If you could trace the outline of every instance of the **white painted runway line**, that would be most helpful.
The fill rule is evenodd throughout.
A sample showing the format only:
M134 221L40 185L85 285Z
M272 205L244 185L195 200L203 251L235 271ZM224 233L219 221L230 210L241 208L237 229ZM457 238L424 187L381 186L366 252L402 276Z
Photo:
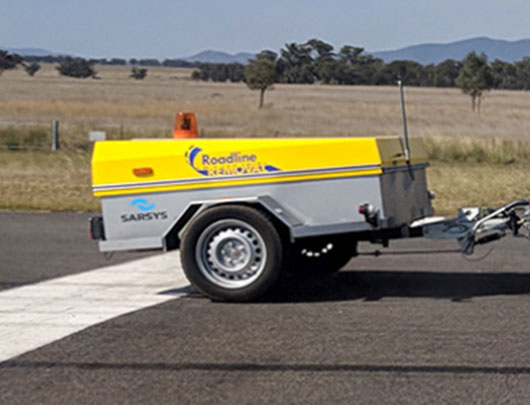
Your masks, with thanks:
M30 351L94 325L122 315L186 295L186 288L189 284L182 271L178 251L160 255L64 277L0 292L0 362Z

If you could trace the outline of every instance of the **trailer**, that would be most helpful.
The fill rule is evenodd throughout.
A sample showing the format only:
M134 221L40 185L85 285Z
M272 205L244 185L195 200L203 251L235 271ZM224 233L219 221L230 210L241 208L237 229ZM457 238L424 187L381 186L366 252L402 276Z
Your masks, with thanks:
M91 234L102 252L154 249L165 250L179 249L183 269L190 282L198 291L214 300L229 301L247 301L256 299L268 292L286 271L303 278L305 272L326 273L337 271L356 255L358 241L368 241L386 246L390 240L410 237L455 238L464 254L472 254L475 245L499 239L510 230L516 235L527 233L530 220L530 210L528 201L517 201L497 209L471 208L460 210L458 217L450 219L433 217L432 194L428 189L426 177L427 157L421 140L396 137L366 137L360 138L228 139L174 139L106 141L95 142L92 161L93 194L101 199L102 216L90 218Z

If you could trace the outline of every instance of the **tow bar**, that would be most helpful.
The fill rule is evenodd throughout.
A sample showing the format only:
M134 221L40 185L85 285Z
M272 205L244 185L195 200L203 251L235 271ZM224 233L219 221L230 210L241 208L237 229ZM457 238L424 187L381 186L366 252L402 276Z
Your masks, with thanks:
M497 209L491 208L477 207L460 209L457 218L442 220L437 222L424 224L418 223L414 226L422 226L423 237L434 239L456 239L459 243L461 252L465 255L473 255L475 246L488 243L503 238L510 230L515 237L524 237L530 240L530 202L525 200L518 200Z

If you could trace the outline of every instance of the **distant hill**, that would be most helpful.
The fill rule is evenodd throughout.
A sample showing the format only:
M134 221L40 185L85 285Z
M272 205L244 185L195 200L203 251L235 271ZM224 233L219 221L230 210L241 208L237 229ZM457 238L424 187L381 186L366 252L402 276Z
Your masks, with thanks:
M429 43L416 45L394 50L375 52L369 52L374 56L382 59L386 62L391 62L397 60L410 60L418 62L422 64L438 63L448 59L462 60L469 52L474 51L478 53L485 53L490 61L498 59L508 62L514 62L520 60L525 57L530 57L530 39L525 39L514 41L499 40L486 37L479 37L445 44Z
M43 49L37 48L17 48L1 47L0 45L0 49L5 50L6 50L11 53L15 53L20 55L23 56L60 56L61 54L59 53Z
M498 59L512 63L530 56L530 39L523 39L515 41L499 40L486 37L479 37L450 43L425 43L392 50L374 52L366 51L374 56L383 59L386 63L398 60L411 60L426 65L432 63L439 63L447 59L463 60L469 52L485 53L491 61ZM179 59L191 62L214 63L239 63L246 64L256 55L246 52L241 52L234 55L221 51L207 50L189 57ZM39 48L12 48L0 46L0 49L4 49L12 53L17 53L23 56L59 56L64 54Z
M253 53L241 52L234 55L219 51L207 50L186 58L177 58L177 59L190 62L213 63L236 63L247 64L249 60L255 57ZM36 56L40 57L51 56L68 56L65 54L38 48L18 48L4 47L0 46L0 50L6 50L11 53L15 53L24 56Z
M247 64L249 60L255 57L255 55L250 53L242 52L233 55L219 51L207 50L197 54L183 59L190 62L213 63L236 63Z

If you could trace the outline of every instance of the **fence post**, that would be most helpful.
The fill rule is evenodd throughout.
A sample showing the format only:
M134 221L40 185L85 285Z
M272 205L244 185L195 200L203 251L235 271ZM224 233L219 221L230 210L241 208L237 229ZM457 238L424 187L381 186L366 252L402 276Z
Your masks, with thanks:
M57 120L53 120L52 123L52 130L51 149L53 151L55 151L59 149L59 121Z

